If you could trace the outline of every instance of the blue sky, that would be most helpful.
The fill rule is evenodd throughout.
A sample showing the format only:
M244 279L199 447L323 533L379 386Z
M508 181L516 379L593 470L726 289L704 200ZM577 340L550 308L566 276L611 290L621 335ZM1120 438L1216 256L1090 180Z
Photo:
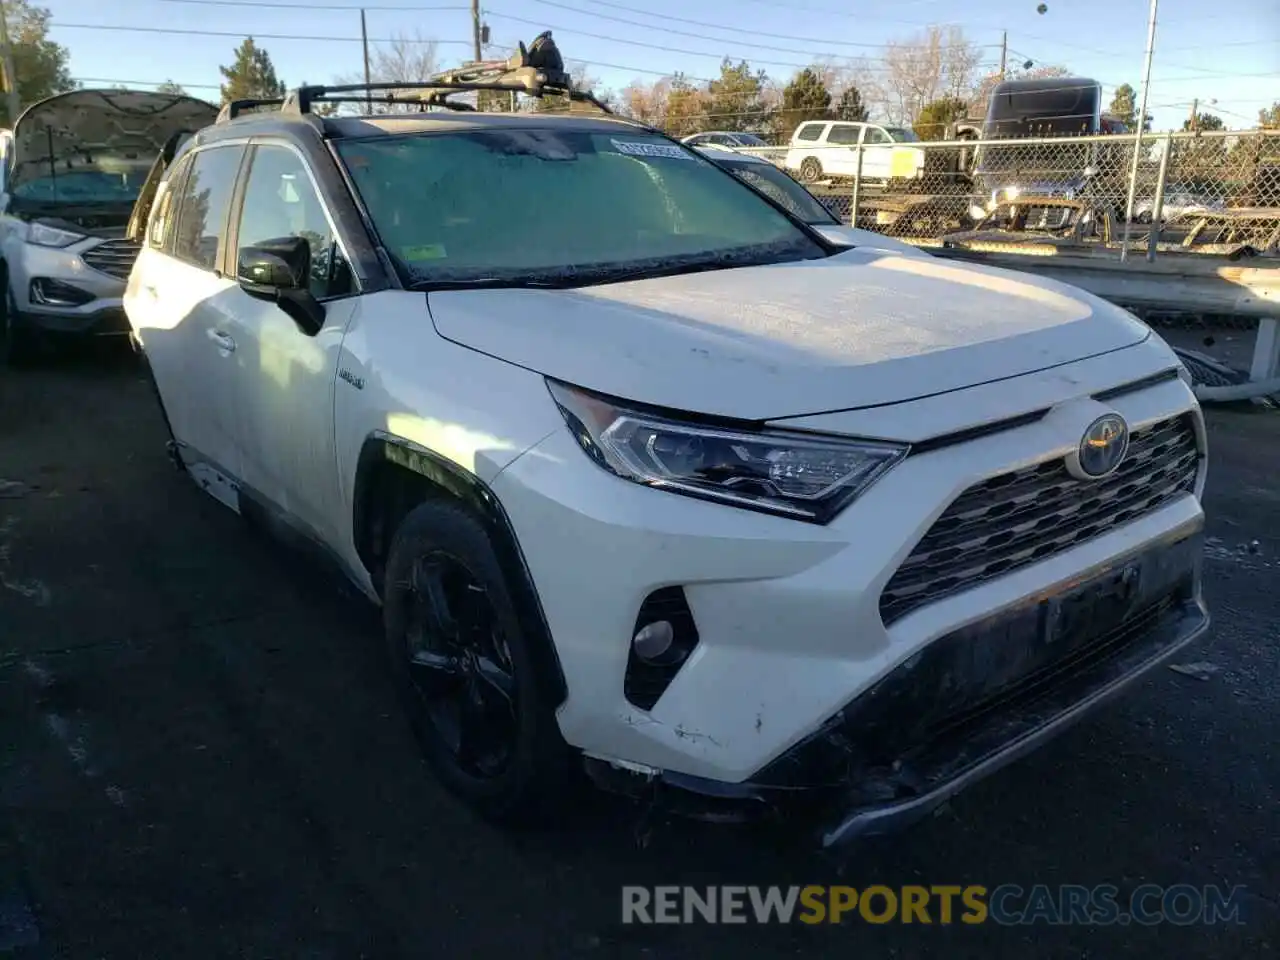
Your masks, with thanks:
M869 56L875 70L885 41L904 40L931 23L958 23L993 63L998 62L1002 29L1009 33L1010 60L1062 65L1111 87L1126 82L1140 88L1149 0L1046 0L1049 10L1041 16L1031 0L683 0L481 0L497 56L550 27L566 59L586 61L599 86L615 88L677 70L696 77L715 76L721 56L745 59L782 80L813 59ZM251 32L269 52L285 83L324 82L361 69L358 0L114 0L43 0L52 13L52 36L70 50L72 74L95 86L108 79L142 87L172 78L194 94L217 98L218 65L228 63L240 37ZM1234 128L1252 125L1260 108L1280 99L1280 0L1239 0L1214 6L1201 0L1161 0L1151 96L1156 129L1180 126L1194 97ZM471 32L468 0L372 0L366 5L369 36L374 43L400 34L435 39L443 66L469 57Z

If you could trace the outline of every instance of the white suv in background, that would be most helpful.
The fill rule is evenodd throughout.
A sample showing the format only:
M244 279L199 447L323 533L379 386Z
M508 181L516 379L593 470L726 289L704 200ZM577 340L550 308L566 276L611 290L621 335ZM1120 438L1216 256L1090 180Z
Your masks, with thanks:
M860 146L862 154L861 177L868 180L888 181L899 178L911 179L921 176L925 168L925 150L902 145L918 142L919 138L909 129L861 122L841 121L808 121L799 125L793 134L783 162L784 168L795 173L806 184L829 178L851 178L859 175L858 156Z
M443 782L489 816L511 820L554 807L577 763L610 788L749 809L811 800L830 844L906 821L1035 745L1204 630L1199 571L1206 441L1198 406L1169 347L1125 311L1058 282L881 249L841 248L695 151L623 118L474 112L321 118L324 89L303 88L277 112L223 119L188 142L160 189L124 304L163 401L177 458L212 495L329 556L383 611L388 660L427 758Z
M45 344L61 336L126 335L130 329L120 302L139 244L126 235L135 204L157 162L170 158L179 138L214 122L218 110L210 104L184 95L118 90L78 90L41 100L24 110L11 133L4 133L3 166L0 170L0 288L3 292L0 320L0 366L27 362Z

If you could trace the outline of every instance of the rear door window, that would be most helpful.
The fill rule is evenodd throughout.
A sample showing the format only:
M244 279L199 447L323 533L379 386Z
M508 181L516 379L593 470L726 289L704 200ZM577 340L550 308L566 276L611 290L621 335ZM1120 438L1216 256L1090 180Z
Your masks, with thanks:
M176 197L176 222L172 251L174 256L202 269L215 270L222 240L225 235L228 212L238 170L244 154L244 145L229 145L206 148L195 154L191 162L190 172L183 183L180 195Z
M835 124L831 128L827 139L828 143L846 145L857 145L861 127L850 124Z

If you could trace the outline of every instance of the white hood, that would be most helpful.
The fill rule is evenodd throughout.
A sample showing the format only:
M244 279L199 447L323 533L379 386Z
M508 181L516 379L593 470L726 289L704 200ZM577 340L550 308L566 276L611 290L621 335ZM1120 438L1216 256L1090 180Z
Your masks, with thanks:
M717 271L560 291L495 289L430 293L427 300L436 329L447 339L569 383L628 400L692 412L760 420L900 402L1020 375L1134 345L1150 335L1146 327L1119 309L1077 288L1015 272L856 248L828 259Z

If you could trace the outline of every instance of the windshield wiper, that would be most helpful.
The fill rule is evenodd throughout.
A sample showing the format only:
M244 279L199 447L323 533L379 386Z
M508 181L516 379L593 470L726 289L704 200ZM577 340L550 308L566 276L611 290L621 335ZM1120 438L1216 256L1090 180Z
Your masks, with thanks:
M409 289L428 291L492 288L568 289L751 266L766 265L785 261L793 258L779 256L779 251L756 248L748 251L734 251L711 256L701 256L693 260L683 260L679 257L657 258L617 267L602 266L581 268L566 268L550 273L518 277L437 278L426 278L413 282Z

